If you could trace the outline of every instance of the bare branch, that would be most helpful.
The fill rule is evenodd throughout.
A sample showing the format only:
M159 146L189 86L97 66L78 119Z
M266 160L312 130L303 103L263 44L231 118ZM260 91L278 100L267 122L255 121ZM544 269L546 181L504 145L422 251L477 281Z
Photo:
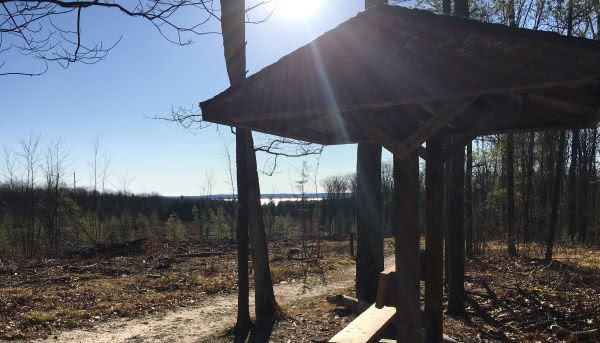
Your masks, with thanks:
M91 44L84 39L83 33L84 20L83 9L87 9L86 14L93 9L103 9L134 18L139 18L152 25L163 38L174 44L182 46L192 44L194 37L213 34L220 34L221 31L203 30L204 25L211 20L220 20L220 8L215 8L214 0L140 0L136 1L114 0L95 0L79 1L57 0L0 0L0 54L13 50L27 56L43 61L47 71L47 62L55 62L64 68L75 62L87 64L97 63L105 59L108 53L121 41L122 35L111 44L105 44L101 40ZM246 9L248 23L260 23L266 21L277 7L271 8L263 18L258 20L250 20L249 14L253 11L275 2L272 0L257 0ZM0 76L12 75L37 76L44 73L20 72L0 72ZM72 23L71 29L65 28L63 23ZM4 61L0 65L0 71L6 66ZM185 17L178 14L185 11ZM192 21L184 18L198 18Z

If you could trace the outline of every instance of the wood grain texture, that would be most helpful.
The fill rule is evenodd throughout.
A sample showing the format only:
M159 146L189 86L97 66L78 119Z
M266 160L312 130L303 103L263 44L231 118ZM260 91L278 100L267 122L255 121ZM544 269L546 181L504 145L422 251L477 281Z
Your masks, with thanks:
M393 307L384 307L380 310L373 305L360 315L341 331L337 333L334 337L329 340L330 343L363 343L374 342L375 340L392 321L397 310Z

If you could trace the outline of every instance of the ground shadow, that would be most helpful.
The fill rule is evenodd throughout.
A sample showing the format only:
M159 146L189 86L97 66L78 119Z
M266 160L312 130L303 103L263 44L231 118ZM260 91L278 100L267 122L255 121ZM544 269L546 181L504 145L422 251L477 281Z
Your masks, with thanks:
M249 343L260 343L269 342L270 337L272 333L274 324L276 322L271 322L269 323L261 324L254 327L251 331L248 340Z
M245 343L249 333L249 330L245 330L241 331L240 330L236 330L233 334L233 342L236 343Z

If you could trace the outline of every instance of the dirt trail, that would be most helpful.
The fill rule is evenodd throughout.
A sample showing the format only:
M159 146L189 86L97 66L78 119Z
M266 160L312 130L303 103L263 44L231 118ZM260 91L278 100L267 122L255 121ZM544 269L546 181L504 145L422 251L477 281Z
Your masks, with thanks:
M58 342L73 343L108 343L125 342L129 343L140 342L207 342L216 334L221 333L234 326L236 314L237 295L235 294L208 296L195 306L183 308L160 315L155 315L134 319L120 319L98 324L91 328L58 332L44 340L33 341L40 343ZM274 285L274 289L278 302L285 307L295 301L305 298L330 294L353 285L355 271L353 267L344 271L331 282L323 283L317 278L303 291L303 282L298 282ZM393 256L385 259L385 268L393 264ZM253 313L253 294L251 294L251 313Z

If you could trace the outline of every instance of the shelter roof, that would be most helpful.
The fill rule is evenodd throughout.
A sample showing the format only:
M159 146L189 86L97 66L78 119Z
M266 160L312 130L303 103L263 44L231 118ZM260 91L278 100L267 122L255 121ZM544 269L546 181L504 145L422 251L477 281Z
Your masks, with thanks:
M201 103L203 118L208 121L324 144L371 142L380 144L393 152L406 153L412 151L437 132L460 133L467 135L551 129L587 127L596 124L600 111L600 42L539 31L521 29L396 6L378 5L358 15L246 79L243 83Z

